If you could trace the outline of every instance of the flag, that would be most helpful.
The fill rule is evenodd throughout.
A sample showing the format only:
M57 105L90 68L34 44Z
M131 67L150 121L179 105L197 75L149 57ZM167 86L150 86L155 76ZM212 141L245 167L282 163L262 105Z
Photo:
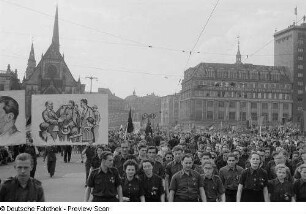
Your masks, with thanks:
M297 7L295 7L294 12L296 16L297 14Z
M134 130L133 121L132 123L132 119L131 108L129 112L128 122L127 129L127 133L132 133Z

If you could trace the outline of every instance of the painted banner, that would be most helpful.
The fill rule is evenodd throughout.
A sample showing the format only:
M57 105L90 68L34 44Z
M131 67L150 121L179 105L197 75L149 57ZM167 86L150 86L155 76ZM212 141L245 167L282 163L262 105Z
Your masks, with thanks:
M82 145L91 142L95 144L108 144L108 96L104 94L59 94L55 95L32 95L32 123L31 128L34 141L34 145L40 146L53 145Z
M0 91L0 146L16 145L25 144L26 142L26 133L25 129L26 129L25 106L25 91L21 90L16 91Z

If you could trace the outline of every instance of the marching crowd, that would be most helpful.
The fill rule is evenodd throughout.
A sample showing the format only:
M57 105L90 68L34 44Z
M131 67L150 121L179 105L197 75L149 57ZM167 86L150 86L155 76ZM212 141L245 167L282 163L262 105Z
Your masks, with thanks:
M94 145L90 142L82 151L82 155L86 157L85 166L86 175L84 201L105 202L123 201L128 202L254 202L306 202L306 140L298 130L288 127L282 127L263 131L259 134L258 130L253 130L246 132L224 131L207 131L200 133L182 131L170 133L165 131L143 134L125 134L119 131L109 131L109 145ZM43 191L40 182L34 178L33 170L36 163L35 159L36 153L33 146L29 146L23 152L15 157L15 167L17 175L2 182L0 192L0 201L44 201ZM47 147L45 154L45 158L56 152L55 147Z

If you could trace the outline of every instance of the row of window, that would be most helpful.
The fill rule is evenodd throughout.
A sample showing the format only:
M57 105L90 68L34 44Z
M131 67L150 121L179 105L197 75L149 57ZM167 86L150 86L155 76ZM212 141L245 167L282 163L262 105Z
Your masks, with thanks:
M260 104L261 104L261 108L264 110L267 110L268 108L268 103L260 103L252 102L250 103L251 109L257 109ZM230 101L228 105L230 109L231 108L236 108L237 104L237 102L235 101ZM225 107L226 103L225 101L218 101L218 107L223 108ZM277 110L279 109L280 104L278 103L272 103L272 109ZM246 108L247 104L247 102L240 102L240 107L241 109ZM289 103L283 103L283 110L289 110ZM207 106L210 107L214 107L213 104L214 101L207 101ZM196 104L199 107L201 105L202 101L197 101Z
M196 120L201 120L205 119L212 120L216 119L219 120L225 120L225 112L223 111L218 111L217 116L216 114L214 118L214 112L212 111L207 111L206 114L202 115L202 112L196 112L195 117ZM256 121L260 119L257 114L258 113L251 113L251 118L247 118L247 116L246 112L240 112L239 114L239 118L237 118L240 121L246 121L247 119L251 119L252 121ZM234 121L236 120L236 112L229 112L228 119L229 120ZM272 113L271 116L272 121L276 121L275 122L279 120L279 113ZM269 121L267 113L263 113L262 115L261 113L262 121L264 122ZM289 114L287 113L283 113L282 118L290 119L289 118ZM205 117L206 115L206 119Z
M255 99L273 99L286 100L290 100L291 98L291 94L275 93L262 93L250 92L230 91L209 91L198 90L194 91L194 96L199 97L211 97L230 98L236 98ZM182 93L182 99L185 99L191 97L192 94L190 90L189 92Z

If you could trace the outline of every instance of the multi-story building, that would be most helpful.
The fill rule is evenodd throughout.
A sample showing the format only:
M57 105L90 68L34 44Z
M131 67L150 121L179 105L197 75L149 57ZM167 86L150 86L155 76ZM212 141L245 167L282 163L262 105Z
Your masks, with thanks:
M294 122L301 122L303 115L303 110L306 111L306 97L305 93L306 79L306 23L299 25L292 25L285 29L275 33L274 36L274 66L285 66L289 68L290 74L290 79L293 84L293 90L292 97L293 101L292 112Z
M7 70L0 70L0 91L16 90L20 90L20 81L18 78L18 73L16 68L15 71L12 71L10 65L10 63L7 68Z
M129 111L125 109L126 104L123 98L118 97L109 90L111 89L105 88L98 88L98 93L105 94L109 95L108 96L108 113L109 113L108 117L109 125L108 125L110 129L119 127L122 125L126 125L128 120L128 115Z
M45 54L41 56L41 59L36 66L36 63L33 44L32 44L27 67L26 72L26 76L23 81L22 85L26 92L26 115L28 119L31 114L31 100L32 94L77 94L84 93L85 89L85 85L80 83L80 79L76 81L66 63L64 59L64 55L60 54L59 32L58 17L58 8L56 8L55 20L54 22L53 35L51 44Z
M247 120L253 123L257 123L261 117L263 120L263 124L268 125L277 123L281 123L284 119L290 119L292 115L292 84L290 80L290 74L288 69L284 67L278 67L247 64L242 64L239 45L235 64L209 63L201 63L195 67L187 69L184 73L184 78L182 82L182 87L180 101L180 123L189 125L194 124L208 124L224 122L230 124L245 124Z
M162 97L161 98L161 126L168 127L172 127L178 124L179 114L179 99L180 95L178 94L173 94L175 95L170 95Z

